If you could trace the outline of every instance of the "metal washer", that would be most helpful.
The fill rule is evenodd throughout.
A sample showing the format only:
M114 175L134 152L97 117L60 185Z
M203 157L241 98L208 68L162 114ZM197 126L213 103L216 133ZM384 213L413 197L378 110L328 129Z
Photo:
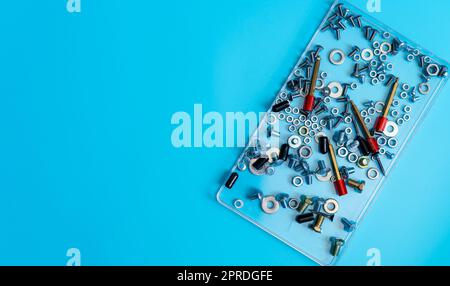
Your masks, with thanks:
M323 204L324 211L328 214L332 215L336 214L339 210L339 203L334 199L327 199L329 200L325 201L324 206Z
M328 87L330 90L331 91L329 96L332 98L336 99L341 97L343 93L343 89L342 85L338 82L332 82L328 84ZM335 93L334 89L338 89L337 90Z
M335 65L342 65L345 61L345 54L342 50L338 49L335 49L330 52L329 57L330 62ZM335 57L337 54L339 58L339 60L336 60Z

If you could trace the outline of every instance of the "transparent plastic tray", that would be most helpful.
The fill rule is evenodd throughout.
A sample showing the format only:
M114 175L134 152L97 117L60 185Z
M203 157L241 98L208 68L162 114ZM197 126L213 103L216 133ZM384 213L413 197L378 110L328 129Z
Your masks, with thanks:
M346 158L337 157L339 166L354 167L355 171L349 178L366 181L364 192L360 193L348 187L348 195L342 197L338 196L331 182L319 182L315 177L311 185L304 184L300 187L295 187L292 183L293 177L301 175L288 166L288 162L274 166L275 174L257 176L249 172L249 154L257 147L262 154L272 148L279 148L293 135L298 135L298 128L304 125L303 121L292 133L288 129L291 124L283 120L277 120L280 136L267 137L268 120L272 120L272 107L268 112L257 130L249 141L249 145L238 159L230 174L237 173L239 177L231 189L222 186L217 195L218 201L224 206L276 237L321 265L333 265L340 256L334 257L330 250L332 246L331 238L343 239L345 243L340 255L349 247L348 241L354 232L345 231L341 218L356 222L356 229L363 216L381 188L406 145L431 106L436 96L447 81L447 77L430 77L428 94L421 94L417 89L415 93L421 99L413 102L412 89L426 80L422 75L424 70L419 64L422 55L428 56L432 63L442 66L449 66L446 62L425 49L367 15L362 11L345 1L336 1L331 7L309 44L278 94L273 104L281 101L280 97L291 93L285 85L299 74L305 77L305 71L298 72L297 68L318 44L325 48L320 52L321 60L320 72L326 72L325 87L329 82L350 83L357 83L358 87L354 90L349 88L348 95L357 105L360 110L369 110L364 104L369 101L385 102L390 89L382 82L373 86L368 75L364 84L357 79L351 76L356 61L347 56L354 46L358 46L361 50L367 48L374 50L373 42L390 42L396 37L406 43L406 47L394 56L389 54L386 64L392 63L394 69L385 72L396 76L401 80L395 99L400 105L390 108L399 112L396 119L390 111L389 120L394 122L408 114L404 123L398 126L397 147L381 146L384 150L396 155L392 160L385 155L379 156L386 170L386 175L376 180L369 179L367 175L368 169L361 169ZM274 214L269 215L262 211L260 199L250 200L248 196L258 191L262 192L264 196L274 196L284 192L291 198L300 199L306 196L311 198L336 199L339 203L339 210L332 221L326 218L320 234L312 231L309 224L298 224L294 219L300 213L289 208L281 208ZM337 40L333 30L320 31L328 23L327 19L334 14L340 2L349 9L351 15L361 15L363 28L368 25L380 31L372 43L366 39L362 28L351 26L348 21L344 21L347 28L341 34L341 39ZM306 161L315 170L318 160L323 160L331 167L328 156L320 154L315 140L312 136L310 146L313 150L313 156ZM341 49L346 55L345 62L341 65L333 65L329 59L329 53L335 49ZM353 124L343 123L332 131L322 126L323 130L331 140L335 132L349 127L353 129ZM291 107L302 109L304 99L300 97L291 101ZM329 110L336 107L342 112L345 104L333 100L328 106ZM410 86L406 99L399 97L404 83ZM372 119L368 126L371 130L380 113L367 116ZM295 119L299 119L301 115L283 112L287 118L290 114ZM369 168L379 169L375 161L371 161ZM407 59L409 54L416 55L421 53L411 61ZM319 116L319 120L324 117L330 115L329 112ZM236 202L243 201L243 206L236 207ZM291 149L290 154L296 156L297 150ZM321 91L317 89L316 97L320 97ZM390 38L384 38L386 32L390 34ZM361 67L365 64L365 60L360 60ZM348 139L355 137L355 131ZM380 65L380 59L375 57Z

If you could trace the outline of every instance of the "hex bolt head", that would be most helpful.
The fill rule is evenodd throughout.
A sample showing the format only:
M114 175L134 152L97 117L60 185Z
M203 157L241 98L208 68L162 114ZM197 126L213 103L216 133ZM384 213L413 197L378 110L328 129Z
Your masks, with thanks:
M307 208L313 204L313 202L311 198L305 197L304 199L297 210L300 214L303 214L307 209Z
M345 242L344 240L335 238L334 237L329 240L332 242L331 252L330 250L331 255L335 257L339 256L341 249L344 246Z

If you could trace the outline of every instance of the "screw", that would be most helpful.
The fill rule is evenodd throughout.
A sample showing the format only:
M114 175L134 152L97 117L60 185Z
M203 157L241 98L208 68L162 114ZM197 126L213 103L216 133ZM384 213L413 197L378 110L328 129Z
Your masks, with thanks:
M331 255L335 257L339 255L341 248L344 246L345 242L344 240L335 238L331 238L332 245L331 250Z
M392 85L393 81L394 83L395 77L396 76L390 75L389 79L386 81L385 86L389 86Z
M313 108L313 110L315 110L324 102L324 98L319 98L316 102Z
M297 211L302 214L307 210L307 208L313 204L313 202L310 198L306 197L304 199L298 208Z
M317 174L321 175L325 175L328 171L326 164L324 160L320 160L318 163L318 169L316 171Z
M365 181L358 181L350 179L349 179L347 183L349 186L356 190L360 192L360 193L364 191L365 185L366 184Z
M354 18L351 14L347 19L352 27L356 27L355 26Z
M375 102L373 101L368 101L364 103L363 102L363 106L367 107L368 108L374 107L375 106Z
M364 84L366 77L365 75L362 75L359 77L361 84Z
M346 18L348 14L350 11L350 10L346 8L347 9L342 9L342 14L340 15L344 18Z
M330 16L327 20L328 22L332 22L334 20L338 17L337 13L334 13L334 14Z
M358 151L356 150L358 149L360 144L358 140L356 140L349 142L347 145L347 149L352 152Z
M351 221L345 218L342 218L341 221L344 226L344 231L349 232L349 233L354 231L356 227L356 222Z
M368 70L369 69L369 65L367 65L365 66L359 70L359 72L360 74Z

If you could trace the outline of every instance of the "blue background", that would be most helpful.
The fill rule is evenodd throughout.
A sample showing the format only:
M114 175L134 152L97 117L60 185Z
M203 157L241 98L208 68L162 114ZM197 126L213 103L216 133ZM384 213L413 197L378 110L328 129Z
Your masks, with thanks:
M26 1L2 2L0 21L3 36L0 50L0 265L65 265L67 248L80 248L82 265L315 265L311 261L222 207L215 200L215 194L241 149L174 149L171 143L171 115L178 111L193 112L194 103L202 103L204 111L265 111L316 29L331 2L314 0L180 1L143 1L82 0L82 13L69 14L66 10L66 1ZM379 248L383 265L450 265L450 229L448 173L449 152L444 149L449 140L448 113L450 89L447 85L387 182L381 194L358 229L340 262L341 265L366 265L368 248ZM382 0L382 12L373 16L449 61L450 24L448 20L450 1ZM354 4L364 9L366 2L353 0Z

